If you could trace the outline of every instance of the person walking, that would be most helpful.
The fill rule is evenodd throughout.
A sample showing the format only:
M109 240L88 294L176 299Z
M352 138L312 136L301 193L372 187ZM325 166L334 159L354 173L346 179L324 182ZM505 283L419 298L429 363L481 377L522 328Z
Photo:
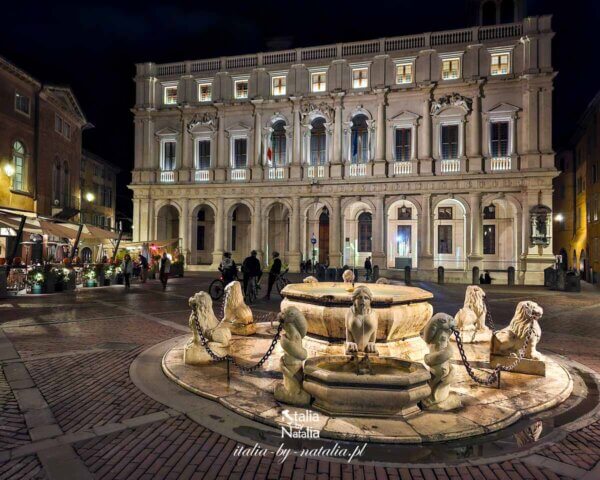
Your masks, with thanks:
M125 282L125 288L126 290L130 289L130 282L133 271L133 263L130 255L126 254L123 261L122 268L123 273Z
M222 260L218 269L221 271L225 285L228 285L229 283L237 278L237 266L232 258L230 252L224 252Z
M370 256L365 260L364 267L366 271L366 280L367 282L371 280L373 271L372 266L371 258Z
M146 283L148 267L148 260L145 255L141 254L139 255L140 269L140 279L141 283Z
M275 250L272 255L273 257L273 262L269 271L268 284L268 290L266 295L264 299L269 301L272 288L277 278L281 271L282 267L282 263L279 257L279 253Z
M242 264L243 282L243 291L246 295L249 281L256 276L256 281L257 285L260 280L262 273L262 268L260 262L257 257L257 250L252 250L249 256L244 260Z
M171 262L166 253L164 251L160 263L160 268L159 272L160 280L163 286L163 290L166 290L168 280L170 271Z

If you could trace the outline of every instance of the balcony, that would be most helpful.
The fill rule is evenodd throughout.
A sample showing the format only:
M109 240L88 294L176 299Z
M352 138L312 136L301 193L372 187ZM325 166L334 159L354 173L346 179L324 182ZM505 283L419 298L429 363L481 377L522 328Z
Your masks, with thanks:
M232 169L231 172L231 180L234 181L246 181L248 176L247 174L247 170L245 169Z
M195 182L209 182L210 180L210 170L195 170L194 176Z
M175 181L175 171L161 171L160 174L160 182L163 183L174 183Z
M491 158L490 163L490 169L492 172L505 171L511 171L511 157L497 157L495 158Z
M315 166L308 166L307 171L307 178L324 178L325 176L325 166L323 165L319 165Z
M359 177L366 176L367 172L367 165L363 163L359 164L351 164L349 170L349 176L352 177Z
M461 167L461 163L460 159L441 159L441 165L440 169L441 173L445 174L449 174L460 173Z
M411 162L407 161L395 161L393 167L393 174L398 176L405 175L410 175L412 172L412 166Z
M285 169L282 167L270 167L268 170L268 179L271 180L283 180L285 177Z

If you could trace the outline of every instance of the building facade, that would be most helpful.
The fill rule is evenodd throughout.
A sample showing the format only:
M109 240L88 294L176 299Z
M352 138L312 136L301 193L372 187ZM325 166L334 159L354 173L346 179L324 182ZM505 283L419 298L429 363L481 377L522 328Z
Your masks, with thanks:
M380 269L399 270L410 264L418 278L433 278L438 267L445 267L447 281L470 281L472 268L504 271L513 266L519 283L542 283L543 269L552 264L552 179L556 174L551 134L553 78L550 16L539 16L511 23L367 41L167 64L137 64L135 119L135 163L130 187L134 193L134 241L178 238L189 263L217 266L224 251L232 251L238 261L255 248L263 259L278 250L294 271L302 259L312 259L335 266L361 264L368 255Z
M114 166L99 156L83 149L81 161L81 171L80 186L81 196L80 200L81 204L81 222L110 229L116 227L116 176L119 170Z
M557 168L562 172L555 180L555 208L554 227L556 240L555 245L555 253L562 256L563 263L571 269L578 270L584 280L597 283L600 270L600 184L598 180L600 165L600 92L590 103L580 121L572 141L573 149L557 156Z

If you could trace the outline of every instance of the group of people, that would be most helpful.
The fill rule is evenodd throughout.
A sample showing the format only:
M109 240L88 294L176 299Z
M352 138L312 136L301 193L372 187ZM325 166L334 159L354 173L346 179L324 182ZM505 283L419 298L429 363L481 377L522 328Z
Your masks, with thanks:
M166 290L171 266L171 261L166 252L163 252L160 260L159 269L159 278L162 284L164 290ZM130 254L125 254L121 267L124 278L125 289L129 289L131 286L131 278L133 275L134 265ZM138 258L140 269L140 283L146 283L148 271L150 267L147 257L141 253Z
M245 258L242 264L241 269L243 277L243 291L247 292L248 286L251 281L256 281L258 286L263 273L262 266L257 256L257 250L252 250L249 256ZM222 260L219 269L223 275L223 280L226 285L238 278L238 267L232 257L230 252L224 252ZM282 269L282 263L279 252L272 252L273 260L268 271L268 288L264 299L270 299L271 292L276 280Z
M481 274L479 280L481 285L482 284L490 284L492 283L492 279L488 270L486 270L484 274Z

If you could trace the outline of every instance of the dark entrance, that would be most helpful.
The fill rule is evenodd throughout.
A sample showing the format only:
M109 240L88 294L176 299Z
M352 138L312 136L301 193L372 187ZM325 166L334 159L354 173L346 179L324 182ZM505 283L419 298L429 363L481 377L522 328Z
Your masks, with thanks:
M319 218L319 236L318 238L319 242L318 246L319 250L319 257L318 261L322 264L328 264L329 252L329 215L328 211L325 207Z

